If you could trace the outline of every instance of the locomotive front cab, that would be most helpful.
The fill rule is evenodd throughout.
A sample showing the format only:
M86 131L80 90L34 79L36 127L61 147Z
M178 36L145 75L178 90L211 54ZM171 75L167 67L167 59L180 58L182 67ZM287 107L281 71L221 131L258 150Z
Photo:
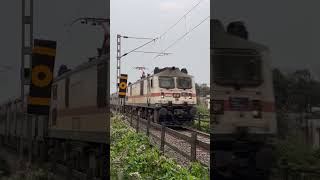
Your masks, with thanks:
M195 109L196 101L195 84L193 76L188 75L186 69L180 69L173 67L171 68L166 68L161 72L154 75L152 80L154 84L153 85L152 93L153 97L153 103L154 103L159 115L159 122L170 125L179 125L188 123L192 122L193 119L196 113L196 107Z

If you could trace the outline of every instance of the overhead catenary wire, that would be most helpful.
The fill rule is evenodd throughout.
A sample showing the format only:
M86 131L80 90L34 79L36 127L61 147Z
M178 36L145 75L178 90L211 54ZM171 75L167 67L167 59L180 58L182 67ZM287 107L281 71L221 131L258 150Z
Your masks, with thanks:
M0 71L1 73L8 72L14 70L14 66L4 65L0 65Z
M173 53L163 53L152 51L135 51L133 52L147 53L160 54L166 55L171 54Z
M158 38L155 38L151 40L146 43L145 43L141 45L136 48L133 49L128 52L123 54L121 57L123 57L141 48L151 43L152 42L156 42L154 41Z
M141 45L142 46L139 46L128 52L123 54L121 57L123 57L149 44L152 42L154 42L158 39L160 39L178 24L181 20L185 19L187 15L193 11L203 0L201 0L196 4L188 11L175 23L171 26L163 33L158 37L154 38L143 38L137 37L121 36L124 38L141 39L152 39L146 43ZM159 53L157 56L167 55L169 53L165 53L161 52L163 53Z
M122 36L123 38L134 39L143 39L148 40L146 39L152 40L155 38L150 38L140 37L126 36Z
M178 21L171 26L163 33L159 36L159 40L160 39L172 29L182 20L190 13L198 6L199 6L199 4L204 0L201 0L188 11L179 19L178 20Z
M121 57L125 56L132 52L136 51L136 50L141 48L151 43L151 42L155 42L155 40L160 39L172 29L182 20L198 6L199 6L199 4L204 0L201 0L196 4L188 11L175 23L171 26L163 33L158 37L152 39L150 38L140 38L125 36L122 37L126 38L143 39L151 39L150 41L140 46L139 46L136 48L122 55ZM160 56L164 54L162 53L161 53L156 56Z
M209 16L208 16L198 24L192 28L192 29L188 31L179 38L166 48L162 51L161 52L160 54L166 53L164 52L173 46L181 40L186 36L196 29L198 27L208 19L211 17ZM153 58L155 58L159 57L159 55L158 55Z
M121 58L133 52L151 53L156 53L157 55L156 57L172 54L173 53L165 53L165 51L169 48L166 48L166 50L161 52L162 53L155 52L137 51L139 49L151 43L156 41L156 40L160 39L165 35L178 24L181 20L185 19L185 27L187 32L181 39L195 29L196 27L189 31L188 32L187 21L187 15L189 14L200 5L203 0L198 0L200 1L196 4L188 11L175 23L171 26L164 32L159 36L155 38L152 39L151 38L141 38L125 36L121 36L124 38L141 39L150 39L151 40L133 49L128 52L123 54L120 58ZM203 23L202 21L198 26Z

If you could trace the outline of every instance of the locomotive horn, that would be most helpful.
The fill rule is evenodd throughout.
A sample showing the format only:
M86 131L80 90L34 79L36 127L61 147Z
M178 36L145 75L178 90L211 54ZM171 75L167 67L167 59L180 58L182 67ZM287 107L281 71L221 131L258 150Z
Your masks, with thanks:
M182 68L181 71L183 73L188 74L188 72L186 68Z

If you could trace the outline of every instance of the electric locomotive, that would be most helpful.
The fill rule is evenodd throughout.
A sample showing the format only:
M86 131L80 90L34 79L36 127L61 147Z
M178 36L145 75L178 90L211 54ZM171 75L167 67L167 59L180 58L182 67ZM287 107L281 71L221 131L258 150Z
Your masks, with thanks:
M210 110L211 114L212 146L214 154L212 159L216 172L222 169L233 167L238 172L254 175L252 168L260 172L265 172L271 165L271 158L267 158L262 160L256 157L270 157L271 147L269 144L270 137L276 134L277 125L275 109L275 101L273 91L273 85L270 61L270 50L265 46L248 40L248 33L242 22L236 22L230 23L226 32L221 22L217 20L212 20L211 25L211 106Z
M156 67L152 75L148 74L147 76L143 75L140 79L133 83L129 83L127 90L127 95L125 101L125 111L140 111L142 116L142 117L149 118L154 122L172 126L179 126L191 123L196 113L196 107L197 102L194 77L188 74L187 69L183 68L180 70L179 68L173 67L160 68ZM117 104L118 102L116 93L112 95L111 103Z

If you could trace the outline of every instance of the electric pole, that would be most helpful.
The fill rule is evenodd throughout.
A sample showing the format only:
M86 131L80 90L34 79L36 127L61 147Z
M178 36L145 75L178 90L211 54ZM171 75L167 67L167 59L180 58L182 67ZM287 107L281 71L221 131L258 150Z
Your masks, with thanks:
M117 70L116 85L116 90L118 93L118 84L120 79L121 71L121 60L120 62L121 58L121 35L117 34ZM119 98L119 105L121 105L121 99L123 98Z
M152 42L154 42L159 38L153 38L139 37L123 36L119 34L117 34L117 69L116 86L116 92L118 92L118 84L120 83L121 69L121 58L133 52L148 53L154 53L160 55L168 55L172 53L158 52L154 52L140 51L136 51L139 49L143 47ZM141 45L128 52L123 54L122 56L121 52L121 38L132 39L136 39L151 40ZM119 98L119 105L124 105L125 101L125 99L123 98Z
M33 160L32 159L32 124L32 120L26 112L25 103L25 86L29 86L26 84L25 77L25 70L26 66L25 59L26 56L29 57L29 63L27 66L28 69L30 69L32 60L33 35L33 0L22 0L22 39L21 44L22 42L21 51L21 102L22 110L24 114L23 119L23 121L27 120L27 130L29 145L29 161ZM23 135L21 135L20 141L20 145L19 149L20 151L20 155L22 155L23 143ZM29 36L29 42L26 38L27 33ZM29 32L28 30L27 26L28 28L29 26ZM28 4L28 6L25 5Z

